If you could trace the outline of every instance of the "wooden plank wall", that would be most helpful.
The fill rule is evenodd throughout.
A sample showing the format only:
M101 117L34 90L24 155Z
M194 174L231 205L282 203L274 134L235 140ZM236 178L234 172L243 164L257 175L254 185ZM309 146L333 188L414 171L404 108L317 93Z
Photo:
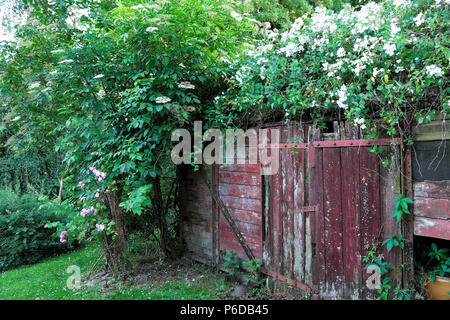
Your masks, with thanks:
M260 164L234 164L221 166L218 170L218 181L219 195L232 216L250 248L255 256L262 260L262 204ZM226 252L235 251L242 260L247 261L248 259L237 238L223 215L220 215L219 245L222 259Z
M442 181L430 181L416 182L413 184L414 192L414 213L415 217L414 222L414 234L422 236L445 239L450 241L450 180L444 180Z
M214 236L213 232L214 228L213 219L215 212L215 208L207 186L202 180L199 172L194 171L191 166L184 166L181 171L181 180L183 183L180 192L183 221L183 232L186 249L186 255L194 260L209 264L215 264ZM211 166L201 166L200 169L206 178L212 181L212 170Z
M316 147L310 142L341 139L343 135L358 140L360 134L350 127L338 128L338 132L325 134L312 127L282 126L280 143L309 142L309 148L284 148L280 150L280 170L272 176L261 176L260 165L245 165L203 166L202 169L213 185L217 187L221 198L235 219L238 226L256 257L261 258L269 271L311 286L324 298L342 298L357 299L370 297L371 293L364 289L368 276L361 258L367 254L366 244L379 243L391 234L398 234L400 227L392 217L394 198L398 195L400 176L396 160L390 146L383 147L383 159L390 159L394 166L386 168L382 166L377 155L368 151L367 147L350 146L340 147ZM219 214L207 188L200 179L200 175L189 168L182 171L182 208L185 227L185 240L189 254L196 260L212 263L222 263L224 254L231 250L238 253L242 260L248 259L225 219ZM388 254L384 248L378 248L391 265L400 265L402 258L398 247ZM317 211L308 211L304 208L317 206ZM399 280L398 274L390 274L391 278Z

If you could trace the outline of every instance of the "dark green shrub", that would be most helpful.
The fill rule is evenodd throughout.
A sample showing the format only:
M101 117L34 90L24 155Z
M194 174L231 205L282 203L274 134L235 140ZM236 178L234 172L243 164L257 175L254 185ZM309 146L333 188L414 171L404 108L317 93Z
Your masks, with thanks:
M37 197L33 195L25 195L19 198L18 196L8 191L0 191L0 271L11 269L21 265L36 263L44 258L56 255L67 251L73 248L71 245L63 244L58 241L54 236L56 228L44 228L45 224L63 220L62 216L58 216L51 208L41 206L41 203Z

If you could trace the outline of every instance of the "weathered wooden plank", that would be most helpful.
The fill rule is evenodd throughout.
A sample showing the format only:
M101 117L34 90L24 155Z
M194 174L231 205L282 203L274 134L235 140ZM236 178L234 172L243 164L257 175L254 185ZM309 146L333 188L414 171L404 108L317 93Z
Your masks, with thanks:
M414 222L414 234L416 235L430 237L443 239L450 240L450 221L448 220L435 219L423 217L415 217Z
M293 238L294 250L293 255L294 263L293 270L295 280L303 282L305 278L304 276L306 268L310 271L310 265L306 267L305 250L305 216L309 214L302 212L302 208L304 205L304 200L305 188L304 184L305 164L305 150L294 151L294 171L293 175L294 179L294 210L293 233Z
M240 172L260 173L260 164L225 164L220 166L220 171Z
M247 235L251 237L259 238L262 236L262 232L261 225L256 225L254 224L237 221L235 221L236 224L243 235L245 236ZM232 230L225 218L221 218L221 223L220 230L226 230L230 232L232 232Z
M414 197L414 215L419 216L440 219L450 219L450 199L439 199L418 197Z
M312 224L311 228L314 235L314 241L316 248L316 254L313 258L313 269L312 267L313 285L321 293L325 288L326 277L325 264L324 224L324 210L323 187L323 148L317 149L310 145L308 152L310 177L309 190L309 205L317 205L318 209L312 220ZM321 134L320 130L310 126L309 141L313 141L320 140Z
M259 226L260 228L262 223L261 219L261 215L260 213L256 211L252 211L244 210L233 208L228 208L229 211L232 216L235 220L236 222L240 222L253 224ZM221 218L225 219L224 217Z
M426 124L422 124L416 127L414 131L415 135L415 139L413 140L420 141L426 141L437 140L450 139L450 121L442 122L442 120L435 120L430 123Z
M241 185L224 183L220 183L219 188L219 192L221 196L230 196L239 197L243 199L261 199L261 189L259 186L247 185Z
M389 167L380 166L380 184L381 206L381 211L379 212L381 219L381 224L382 240L386 239L387 236L401 234L401 226L392 215L395 207L395 199L400 192L400 175L394 154L392 154L387 152L382 155L383 159L390 158L392 165ZM392 286L395 287L401 284L400 264L402 263L402 251L397 247L388 252L386 246L382 246L381 253L384 255L385 261L395 267L396 269L392 270L386 275L390 277ZM367 274L366 270L363 272Z
M342 195L343 229L343 241L344 273L345 284L344 291L344 298L359 299L360 295L359 291L361 283L361 274L362 270L360 254L361 247L360 240L360 215L359 156L358 148L345 148L341 149L342 185L343 190Z
M282 239L283 239L282 218L281 204L283 196L282 189L282 179L281 168L282 164L280 160L280 167L277 173L271 176L271 219L272 229L271 231L273 244L272 259L272 266L273 271L280 273L281 271L282 248L283 244Z
M245 252L240 245L235 235L230 228L223 224L222 224L220 229L221 237L221 250L233 251L239 254L240 257L244 260L248 260L247 256L246 256ZM248 234L243 234L245 240L248 245L251 249L255 256L260 259L262 258L262 246L261 237L255 236Z
M442 181L430 181L416 182L413 184L414 192L414 196L417 197L431 198L446 199L450 200L450 180L444 180Z
M287 266L287 262L288 250L287 246L288 238L288 233L287 208L289 205L286 200L287 197L289 197L287 187L286 178L287 172L286 174L287 160L286 162L287 154L287 150L283 148L280 152L280 170L282 178L280 188L281 186L283 197L281 203L281 210L280 214L282 227L281 258L281 268L280 273L288 276L289 269ZM284 136L287 136L287 133L284 133ZM282 131L286 132L287 130Z
M325 231L324 236L325 240L326 268L326 287L323 293L326 297L334 299L342 297L343 291L343 261L342 248L343 246L342 239L341 200L341 184L340 161L340 150L336 148L325 148L323 152L323 165L324 205L324 225Z
M227 208L242 209L240 210L253 211L260 212L261 210L261 200L257 199L249 199L237 197L229 196L221 196L223 202Z
M290 149L285 149L284 156L285 172L284 179L283 193L284 195L284 201L286 205L283 217L284 223L284 252L285 274L291 278L293 278L293 253L294 249L293 236L294 235L293 228L294 193L293 164L293 157L292 153Z
M361 239L361 256L367 255L368 251L365 247L367 245L375 244L379 243L381 234L380 229L380 199L378 161L375 154L370 152L365 148L360 148L360 179L361 209L360 213L361 217L360 221ZM367 273L363 273L362 280L362 288L365 288L366 281L369 275ZM367 291L363 291L363 298L367 298Z
M260 177L259 173L243 172L236 172L220 171L219 174L219 180L223 183L234 184L247 185L251 185L260 186Z

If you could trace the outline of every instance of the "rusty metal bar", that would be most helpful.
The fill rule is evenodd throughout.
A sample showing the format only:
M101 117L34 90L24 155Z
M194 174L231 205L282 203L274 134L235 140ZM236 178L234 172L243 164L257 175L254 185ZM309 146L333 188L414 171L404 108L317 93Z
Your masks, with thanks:
M258 146L260 149L265 148L278 149L289 148L302 149L306 149L308 148L308 144L306 143L280 143L276 144L259 144Z
M355 140L347 140L325 141L317 141L312 143L314 147L319 148L345 147L370 147L376 145L392 145L390 144L398 145L402 144L402 139L398 138L390 139L385 139Z
M305 206L301 208L302 212L313 212L318 211L318 206Z
M278 273L267 270L263 270L267 275L271 276L271 277L287 283L296 287L304 291L309 295L312 291L311 287L307 285L292 279L288 279L288 278ZM317 294L312 294L312 299L317 300L320 298Z

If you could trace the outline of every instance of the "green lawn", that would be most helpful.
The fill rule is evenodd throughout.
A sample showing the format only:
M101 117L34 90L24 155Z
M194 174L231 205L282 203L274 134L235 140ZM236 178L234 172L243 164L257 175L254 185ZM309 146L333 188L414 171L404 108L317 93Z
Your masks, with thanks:
M221 291L229 289L229 285L225 282L224 275L212 272L206 269L204 276L193 282L178 281L173 280L159 285L151 290L145 287L121 285L104 292L100 287L83 287L77 290L71 290L66 286L67 279L72 275L66 272L67 267L74 265L79 266L82 274L99 268L101 263L94 266L101 256L98 246L89 245L70 253L46 260L40 263L29 266L23 266L0 274L0 299L28 299L32 300L63 299L160 299L218 299Z

